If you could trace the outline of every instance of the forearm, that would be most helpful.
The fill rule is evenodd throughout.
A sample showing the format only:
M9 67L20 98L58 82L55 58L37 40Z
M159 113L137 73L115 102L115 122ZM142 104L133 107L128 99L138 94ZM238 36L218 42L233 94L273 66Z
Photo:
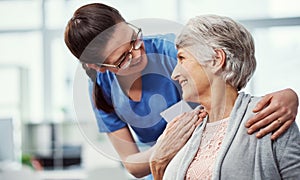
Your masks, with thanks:
M122 160L123 164L129 173L136 177L136 178L140 178L145 176L151 173L150 169L149 160L150 157L152 152L152 148L149 149L145 151L133 154L128 156Z
M163 177L165 169L176 153L169 154L167 155L162 153L166 147L161 147L157 144L145 151L133 154L128 156L122 160L123 163L128 172L137 178L140 178L152 173L153 176L155 180L159 180ZM160 148L156 152L155 148Z
M145 151L133 154L128 156L122 160L123 163L128 172L137 178L140 178L152 173L153 176L155 180L159 180L162 179L165 170L167 166L176 153L165 155L159 151L155 151L155 148L160 148L160 151L161 150L168 147L159 147L157 143L156 145Z
M151 148L148 150L141 152L140 152L138 147L134 140L128 127L125 127L121 129L108 134L108 136L111 142L118 154L121 159L122 163L129 173L138 178L144 177L150 173L149 160L149 159L151 155Z

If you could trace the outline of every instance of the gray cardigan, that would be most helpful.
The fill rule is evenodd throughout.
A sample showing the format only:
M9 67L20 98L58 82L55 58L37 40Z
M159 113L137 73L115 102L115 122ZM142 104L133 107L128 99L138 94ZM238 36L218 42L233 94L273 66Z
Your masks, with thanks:
M260 99L256 97L252 97L248 94L240 93L236 101L230 116L226 134L223 141L222 145L216 160L213 172L212 179L237 180L264 180L271 179L269 180L285 179L300 180L300 135L299 130L295 122L291 126L288 130L275 141L271 141L269 134L258 140L254 135L248 135L245 126L247 120L254 115L252 110ZM207 122L206 118L203 123L199 126L197 128L188 142L177 154L169 164L166 169L163 179L170 180L184 180L188 168L198 149L203 130Z

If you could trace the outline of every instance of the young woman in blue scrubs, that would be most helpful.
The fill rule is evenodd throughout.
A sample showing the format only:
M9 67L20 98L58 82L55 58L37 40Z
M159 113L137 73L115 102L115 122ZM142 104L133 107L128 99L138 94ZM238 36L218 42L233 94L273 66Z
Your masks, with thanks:
M181 92L176 83L170 78L177 61L176 57L177 53L174 43L175 34L143 37L141 29L125 21L116 9L100 3L95 3L83 6L76 10L73 16L67 25L65 32L65 42L72 54L78 58L89 77L90 92L92 104L100 132L106 133L120 157L126 169L136 177L143 177L150 174L149 158L155 149L155 143L164 130L167 124L159 113L181 100ZM259 103L254 111L260 112L254 118L249 120L246 125L249 129L248 134L262 128L256 136L260 137L271 131L275 131L273 138L277 137L289 127L295 119L298 106L298 97L292 90L288 89L266 95ZM204 114L199 109L177 116L168 126L175 130L167 132L170 138L165 138L163 144L167 144L164 151L167 158L171 154L175 155L188 139ZM140 151L135 141L134 135L140 142L148 144L153 147L145 151Z

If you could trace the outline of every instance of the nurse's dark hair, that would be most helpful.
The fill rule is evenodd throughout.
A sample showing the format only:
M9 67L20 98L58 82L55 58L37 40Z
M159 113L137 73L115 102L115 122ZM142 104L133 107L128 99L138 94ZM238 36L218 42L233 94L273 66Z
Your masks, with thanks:
M71 52L82 64L82 66L85 70L87 75L89 76L93 83L93 89L92 96L95 107L109 113L110 112L114 112L114 109L111 103L107 102L102 89L97 82L97 72L94 70L89 68L84 64L87 63L92 62L92 60L82 59L83 53L91 42L100 34L109 28L111 28L118 23L125 21L119 12L115 8L99 3L91 3L83 6L79 8L74 12L73 17L69 21L65 29L64 38L65 43ZM107 42L111 36L108 33L107 36L101 36L101 41ZM95 50L88 53L88 54L92 54L95 56L100 53ZM101 49L99 47L97 50Z

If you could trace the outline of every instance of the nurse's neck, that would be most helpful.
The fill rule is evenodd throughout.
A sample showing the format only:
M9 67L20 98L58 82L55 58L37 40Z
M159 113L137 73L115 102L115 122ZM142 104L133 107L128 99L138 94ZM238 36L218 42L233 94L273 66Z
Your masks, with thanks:
M141 72L133 74L126 76L117 76L118 81L123 91L131 100L135 101L139 101L141 100L142 92L142 83Z

